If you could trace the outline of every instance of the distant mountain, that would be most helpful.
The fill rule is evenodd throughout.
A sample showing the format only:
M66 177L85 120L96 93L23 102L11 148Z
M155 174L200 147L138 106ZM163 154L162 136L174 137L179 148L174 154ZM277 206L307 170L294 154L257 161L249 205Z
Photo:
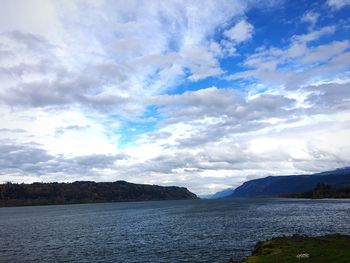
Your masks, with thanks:
M4 184L0 184L0 206L31 205L67 204L80 203L116 202L127 201L169 200L192 199L197 199L198 197L186 188L173 186L166 187L154 185L138 184L129 183L124 181L108 182L99 183L87 181L79 181L72 183L44 183L22 184L14 184L10 183Z
M350 167L343 168L334 170L310 175L302 175L280 176L269 176L264 178L247 181L237 188L235 190L229 197L263 197L280 196L289 193L304 192L309 191L313 189L320 183L326 184L332 187L345 187L350 185Z
M224 198L229 196L233 193L234 189L230 188L223 190L215 193L211 195L208 195L202 196L202 198L207 199L217 199Z

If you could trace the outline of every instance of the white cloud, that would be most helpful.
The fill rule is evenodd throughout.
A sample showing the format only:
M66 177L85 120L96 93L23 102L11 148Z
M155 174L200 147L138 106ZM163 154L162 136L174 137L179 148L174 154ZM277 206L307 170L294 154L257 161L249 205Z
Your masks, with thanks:
M312 24L310 25L313 26L317 23L317 22L320 16L320 14L312 11L308 11L310 12L306 12L301 19L301 21L308 23Z
M317 30L313 30L305 34L291 36L290 44L283 47L272 47L260 49L259 51L248 56L244 63L246 70L235 73L226 78L233 80L233 79L254 78L264 82L264 84L280 86L292 89L298 89L301 85L306 85L318 79L322 79L335 78L336 73L344 72L346 76L346 70L349 66L349 62L345 60L348 56L349 40L337 41L331 41L324 44L314 44L313 42L321 39L326 36L330 35L335 32L335 26L328 26Z
M224 34L227 38L234 42L239 43L244 42L251 39L253 34L254 29L253 25L249 23L245 20L242 20L237 23L231 28L225 31Z
M206 47L190 47L183 50L184 61L184 65L191 70L192 74L189 78L191 80L196 81L210 76L214 77L222 74L223 72L218 62L216 54Z
M334 33L336 31L336 27L334 26L327 26L325 27L320 28L322 29L310 31L306 34L298 35L293 36L292 40L296 42L303 43L305 43L313 41L318 39L324 36L330 35Z
M350 0L328 0L327 2L328 6L332 7L333 9L338 10L348 5L350 5Z

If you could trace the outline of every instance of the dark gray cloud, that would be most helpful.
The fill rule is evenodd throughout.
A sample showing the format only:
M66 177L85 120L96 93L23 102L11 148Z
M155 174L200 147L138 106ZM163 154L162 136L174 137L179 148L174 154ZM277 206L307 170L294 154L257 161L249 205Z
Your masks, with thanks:
M93 94L95 88L102 84L95 78L83 76L75 76L67 72L66 78L53 80L45 80L26 83L20 83L6 91L0 98L5 103L12 106L21 107L44 107L53 106L76 105L76 104L99 110L113 110L113 108L118 108L122 109L129 101L128 99L109 93L102 92L98 94Z
M25 177L33 175L38 176L45 176L55 174L60 174L64 173L68 176L93 176L98 177L98 172L94 172L94 170L111 168L116 169L115 162L121 160L128 158L125 154L113 155L109 155L97 154L84 156L68 157L60 155L55 156L50 154L45 150L41 148L39 144L31 143L25 144L7 143L3 141L0 147L0 174L11 176L12 173L20 174Z
M32 146L29 144L18 145L14 144L6 144L4 141L0 147L0 166L3 173L12 170L21 170L29 172L33 172L36 166L40 170L40 163L45 163L50 161L54 159L54 157L50 155L44 150L37 147Z
M213 142L232 135L246 133L256 131L273 125L268 120L272 118L277 118L283 121L287 121L294 116L301 116L305 112L296 107L296 100L285 97L281 95L264 94L249 100L246 93L240 92L233 89L225 89L210 88L192 92L187 92L183 94L170 96L170 95L161 96L154 98L152 102L160 106L159 112L167 117L164 125L178 123L187 123L196 128L195 131L191 133L186 137L175 139L179 147L192 147L198 145L202 145L209 142Z
M1 128L0 130L0 134L1 132L8 133L23 133L27 132L23 129L15 129Z
M190 148L198 146L202 146L208 143L214 143L230 136L240 134L252 132L260 130L267 127L271 126L271 124L258 122L241 122L236 120L232 120L228 119L220 123L212 124L208 124L200 128L195 132L191 134L185 138L179 138L175 140L178 148Z
M186 92L180 95L166 95L155 98L152 102L163 107L160 108L160 112L176 121L191 121L208 117L220 117L227 118L231 120L244 121L267 119L273 117L280 117L291 113L296 102L295 100L280 95L264 94L252 99L248 100L246 93L236 91L233 89L225 89L209 88L191 92Z
M350 83L340 84L330 83L332 84L326 84L315 86L309 86L304 89L313 93L307 97L306 102L313 106L309 109L309 113L315 114L320 113L338 112L350 109L350 92L349 94L350 87Z
M246 93L237 91L233 89L224 89L210 88L192 92L187 92L177 95L165 95L154 98L151 102L159 106L160 113L166 116L166 120L165 125L178 123L188 123L195 129L185 137L175 139L178 148L189 148L221 140L236 134L246 134L267 128L274 128L276 123L269 119L276 119L279 124L283 123L290 124L308 116L341 112L349 109L349 103L350 99L349 92L349 83L341 84L333 84L303 87L300 93L305 92L309 94L303 103L308 107L301 107L297 105L297 100L282 95L266 94L261 94L249 100ZM157 138L157 134L152 134L153 138ZM165 145L167 148L172 146Z
M118 95L118 90L124 91L130 89L129 79L131 70L127 66L108 61L99 61L77 69L68 68L59 56L58 57L55 50L60 48L53 45L41 36L15 31L1 34L8 38L14 46L10 46L3 44L0 48L0 56L6 57L12 56L21 62L8 64L4 63L0 66L0 77L17 79L17 81L9 86L5 86L3 91L0 95L0 102L17 108L46 107L60 107L68 105L79 105L88 108L100 111L125 112L134 108L132 99ZM27 80L27 74L41 76L32 80ZM114 91L103 88L110 85L114 86ZM22 48L17 46L22 44Z
M87 129L91 128L90 127L89 125L83 125L85 126L77 125L69 125L65 127L61 127L57 128L56 127L55 134L62 134L66 132L67 131L81 131Z
M38 53L39 54L47 53L47 52L52 49L56 47L44 38L38 35L32 34L33 33L22 32L18 30L2 33L2 35L6 36L17 43L24 46L27 49Z

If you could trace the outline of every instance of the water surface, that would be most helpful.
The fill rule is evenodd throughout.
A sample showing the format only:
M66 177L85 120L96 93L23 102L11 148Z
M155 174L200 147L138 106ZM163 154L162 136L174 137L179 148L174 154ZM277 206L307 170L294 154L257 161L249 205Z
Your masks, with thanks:
M49 206L0 208L0 262L149 262L225 262L231 257L238 259L250 254L252 248L257 241L267 239L275 236L296 234L319 235L336 232L350 234L350 200L306 200L284 199L228 199L223 200L197 200L115 203Z

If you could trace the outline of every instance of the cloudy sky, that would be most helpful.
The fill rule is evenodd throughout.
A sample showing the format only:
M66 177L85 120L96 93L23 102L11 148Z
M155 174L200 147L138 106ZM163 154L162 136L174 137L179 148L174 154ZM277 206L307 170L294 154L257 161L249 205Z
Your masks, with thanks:
M0 182L68 181L83 180L107 181L124 180L137 183L184 186L198 194L209 194L228 187L235 187L247 180L268 175L302 174L316 172L350 165L350 0L305 1L271 0L154 1L52 0L0 0Z

